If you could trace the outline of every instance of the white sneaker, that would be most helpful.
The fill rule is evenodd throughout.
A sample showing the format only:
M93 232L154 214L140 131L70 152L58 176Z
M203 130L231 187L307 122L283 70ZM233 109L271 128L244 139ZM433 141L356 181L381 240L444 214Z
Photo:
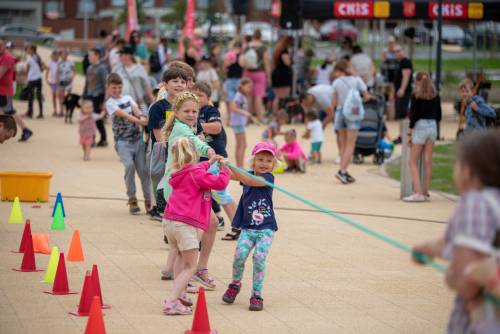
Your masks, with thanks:
M411 195L403 198L403 201L408 202L424 202L426 201L426 197L424 195L416 193L415 193Z
M341 163L341 157L339 156L337 156L334 162L337 166L338 165Z

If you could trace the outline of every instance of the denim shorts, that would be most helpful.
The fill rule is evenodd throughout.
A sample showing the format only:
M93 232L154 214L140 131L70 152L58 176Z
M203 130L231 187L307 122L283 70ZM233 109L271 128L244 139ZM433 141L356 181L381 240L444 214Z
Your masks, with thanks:
M224 81L223 87L224 91L226 94L227 101L232 101L238 90L240 79L233 78L229 78Z
M235 134L239 134L247 132L246 131L246 126L244 125L234 125L236 126L231 126L232 129Z
M361 126L361 121L351 121L347 120L343 114L341 109L340 108L336 110L334 122L334 127L336 131L343 130L341 129L354 130L359 130Z
M416 123L413 129L412 134L412 144L423 145L429 142L435 142L437 138L437 125L435 120L427 119L419 119Z

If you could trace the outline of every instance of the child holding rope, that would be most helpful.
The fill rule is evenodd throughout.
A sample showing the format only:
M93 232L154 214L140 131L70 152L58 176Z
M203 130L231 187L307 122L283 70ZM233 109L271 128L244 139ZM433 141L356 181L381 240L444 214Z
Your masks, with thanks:
M262 289L265 273L266 259L270 249L275 232L278 229L274 213L272 197L273 189L261 182L237 170L232 168L232 178L241 182L243 186L243 192L233 222L233 227L242 229L237 244L233 264L233 279L223 297L223 301L229 304L233 303L241 288L241 281L246 260L251 250L255 248L253 256L253 287L249 310L254 311L259 311L263 309ZM269 142L260 142L253 148L252 174L270 183L274 183L274 177L271 173L277 162L276 155L276 150L273 144Z
M419 255L423 254L429 258L441 257L450 261L446 276L446 284L457 293L454 305L449 320L447 333L500 333L500 319L495 318L494 312L479 312L477 311L495 308L490 301L484 300L483 289L488 290L488 286L481 286L470 279L467 274L469 266L498 253L500 234L500 131L496 130L475 131L465 137L459 142L454 174L456 186L461 193L461 197L449 221L445 235L437 240L423 243L414 247L414 260L418 261Z
M171 157L172 162L171 169L172 173L169 183L173 189L165 210L163 227L169 241L170 252L177 252L183 269L176 273L172 291L164 306L164 314L169 315L184 315L192 313L192 304L185 291L189 281L195 273L197 264L199 243L201 239L201 234L208 229L211 209L211 190L224 190L229 182L230 172L221 160L221 156L214 156L207 162L197 163L199 156L193 140L187 137L180 137L171 144ZM218 160L220 169L217 176L207 170Z

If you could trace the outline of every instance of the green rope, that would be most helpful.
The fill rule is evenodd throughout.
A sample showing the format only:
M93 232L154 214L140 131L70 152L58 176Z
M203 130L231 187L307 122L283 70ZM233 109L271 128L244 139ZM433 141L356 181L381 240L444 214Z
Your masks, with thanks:
M374 230L364 225L355 222L343 216L321 206L312 202L305 198L289 191L275 184L269 182L264 179L249 173L245 170L236 166L229 162L226 162L226 165L249 177L277 190L293 198L345 223L388 244L402 251L412 255L419 261L433 268L441 273L446 273L446 267L442 264L436 262L423 254L415 252L411 249L411 247L403 243ZM500 300L486 292L485 297L497 306L500 306Z

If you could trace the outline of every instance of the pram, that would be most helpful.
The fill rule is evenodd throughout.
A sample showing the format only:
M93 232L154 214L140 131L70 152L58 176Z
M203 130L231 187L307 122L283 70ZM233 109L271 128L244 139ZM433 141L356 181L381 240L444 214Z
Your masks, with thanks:
M384 99L380 96L376 96L376 99L367 102L363 104L365 110L365 114L364 118L361 122L361 126L359 131L353 156L353 164L362 164L365 156L373 155L373 163L379 165L384 162L384 151L378 147L379 141L383 138L385 125L384 106Z

